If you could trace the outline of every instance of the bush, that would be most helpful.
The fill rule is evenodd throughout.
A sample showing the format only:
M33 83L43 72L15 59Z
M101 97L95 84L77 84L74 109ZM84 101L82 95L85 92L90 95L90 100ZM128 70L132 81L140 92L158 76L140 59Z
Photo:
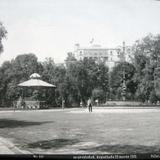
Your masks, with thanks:
M93 100L94 100L98 99L100 103L102 103L106 101L105 91L104 93L103 89L97 88L93 90L92 93Z
M153 90L150 95L149 100L152 104L156 104L158 100L158 97L156 95L155 90Z

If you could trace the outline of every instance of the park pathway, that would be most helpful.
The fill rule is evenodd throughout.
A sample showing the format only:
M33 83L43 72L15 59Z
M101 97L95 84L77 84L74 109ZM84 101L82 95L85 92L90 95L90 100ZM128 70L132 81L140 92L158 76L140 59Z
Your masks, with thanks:
M1 137L0 138L0 154L29 154L29 152L27 151L23 151L18 148L11 142L5 138Z

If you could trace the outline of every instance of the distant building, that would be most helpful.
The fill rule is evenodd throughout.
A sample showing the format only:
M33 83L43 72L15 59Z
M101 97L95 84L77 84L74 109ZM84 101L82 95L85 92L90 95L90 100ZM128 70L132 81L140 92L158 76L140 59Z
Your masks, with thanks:
M75 57L77 60L81 60L85 58L91 58L96 60L97 61L101 61L105 62L105 63L109 68L110 69L118 63L122 61L129 61L129 56L125 54L127 53L128 54L129 52L130 47L126 47L124 42L123 41L123 46L121 46L114 48L101 47L100 45L93 45L86 47L82 47L78 44L75 44L75 48L74 53ZM126 51L127 48L127 52Z

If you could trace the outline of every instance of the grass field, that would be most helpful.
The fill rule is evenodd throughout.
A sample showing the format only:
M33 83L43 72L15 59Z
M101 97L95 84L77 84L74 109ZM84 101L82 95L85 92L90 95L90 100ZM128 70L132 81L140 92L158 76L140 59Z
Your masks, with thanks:
M89 113L86 109L69 109L61 110L27 111L0 111L0 136L8 139L21 149L29 151L32 153L53 154L65 154L94 153L98 154L113 153L159 153L160 151L160 108L135 109L111 108L106 109L100 108L93 108L93 112Z

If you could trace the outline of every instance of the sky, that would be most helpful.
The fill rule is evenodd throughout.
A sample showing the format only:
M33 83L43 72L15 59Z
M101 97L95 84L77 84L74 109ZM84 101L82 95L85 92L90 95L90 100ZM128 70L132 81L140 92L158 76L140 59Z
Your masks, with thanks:
M0 0L0 20L8 31L7 38L3 41L4 47L4 51L0 56L0 64L7 60L11 60L20 54L33 53L37 56L39 61L44 61L46 57L52 57L56 63L63 63L67 55L67 52L74 51L74 44L78 43L82 46L88 46L92 38L94 38L94 44L98 44L109 48L121 45L124 40L127 45L131 45L138 39L140 39L150 33L155 34L160 34L160 1L152 0Z

